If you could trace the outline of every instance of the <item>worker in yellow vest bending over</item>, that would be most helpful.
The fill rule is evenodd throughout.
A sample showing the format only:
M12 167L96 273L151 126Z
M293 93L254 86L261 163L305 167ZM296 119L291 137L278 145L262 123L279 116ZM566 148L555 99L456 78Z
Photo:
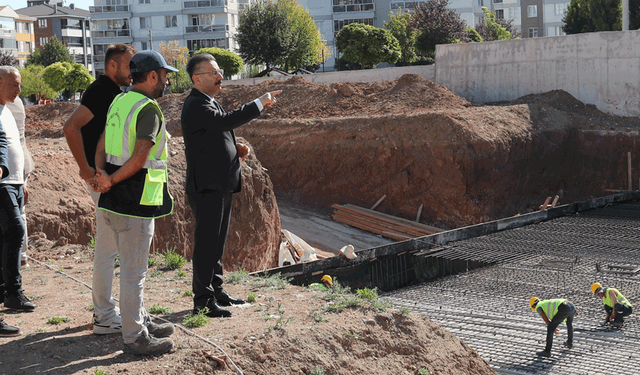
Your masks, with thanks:
M595 296L601 297L603 298L604 308L607 314L606 322L611 322L614 326L618 327L622 326L624 320L623 317L630 315L632 312L632 304L615 288L604 288L601 284L596 282L597 283L592 284L591 289Z
M557 328L561 322L566 322L568 333L568 337L564 344L567 348L571 349L573 345L573 319L576 314L576 309L574 304L564 299L560 299L540 300L536 297L532 297L529 302L532 311L538 312L547 325L547 331L546 346L544 350L536 353L539 356L550 357L553 340L553 333L558 334L559 332Z

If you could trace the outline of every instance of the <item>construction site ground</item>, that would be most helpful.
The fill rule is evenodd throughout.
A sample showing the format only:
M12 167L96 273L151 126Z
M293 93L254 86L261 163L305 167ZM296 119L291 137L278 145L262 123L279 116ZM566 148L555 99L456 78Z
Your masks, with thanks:
M260 118L237 130L253 147L252 157L261 162L275 189L282 224L328 256L350 242L358 249L389 243L384 239L330 221L330 205L349 203L369 207L385 194L387 198L377 210L414 220L419 206L425 204L421 222L449 229L536 210L547 196L560 195L560 204L602 195L605 189L626 187L626 146L636 152L635 136L640 126L638 119L606 115L559 90L493 106L476 106L437 85L416 76L406 76L396 81L315 85L301 77L246 87L225 86L218 99L228 110L250 101L269 90L284 89L277 106L267 109ZM624 243L637 244L635 221L620 220L600 234L600 222L573 227L535 232L548 223L506 232L524 235L517 247L504 246L501 251L523 251L522 262L504 263L383 296L398 307L380 312L369 309L349 309L337 314L323 314L327 321L313 318L325 306L318 292L295 286L272 290L231 283L228 288L234 295L258 294L256 303L234 310L234 318L216 320L192 331L222 347L245 374L309 374L317 367L329 374L417 374L421 367L433 374L489 374L495 371L604 374L611 361L638 367L634 318L620 332L599 327L601 304L588 295L588 284L597 276L579 270L593 268L595 254L622 262L636 253ZM58 269L90 285L92 252L91 247L93 205L62 135L62 125L77 105L69 102L27 108L27 139L38 168L30 181L31 203L27 208L30 238L31 269L24 271L25 292L40 308L30 314L0 310L6 322L23 328L24 337L0 339L0 374L64 374L97 372L142 374L237 373L234 369L214 367L220 353L209 343L181 330L175 336L177 351L160 357L140 358L122 354L121 336L98 337L91 334L91 293L87 287L54 271ZM576 322L576 346L569 353L561 349L562 335L557 340L551 359L538 360L533 353L542 347L544 327L542 320L526 309L531 292L544 299L557 296L551 293L567 293L583 312ZM187 262L184 275L152 267L148 273L145 304L167 306L173 310L163 317L179 324L191 311L190 285L191 269ZM159 100L172 133L170 166L185 166L179 119L186 93ZM634 302L640 297L630 282L616 284ZM602 343L614 344L631 357L612 357ZM247 221L231 229L240 235L257 230ZM475 241L500 242L500 234L459 243L462 249ZM580 256L571 273L565 269L568 254ZM179 223L162 230L167 237L184 225ZM59 325L48 324L49 318L67 318ZM575 283L561 283L551 277L559 275ZM398 313L404 305L415 311L409 315ZM602 278L602 283L624 281L617 278ZM189 255L189 245L177 250ZM249 255L260 258L260 250ZM587 370L579 373L583 361ZM607 245L600 249L590 243ZM264 261L273 265L277 258Z

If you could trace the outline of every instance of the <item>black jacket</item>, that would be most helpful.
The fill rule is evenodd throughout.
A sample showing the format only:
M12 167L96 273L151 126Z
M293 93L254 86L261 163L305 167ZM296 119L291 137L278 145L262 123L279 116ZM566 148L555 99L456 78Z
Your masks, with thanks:
M259 116L260 112L257 105L253 102L243 105L240 109L227 113L216 101L210 101L206 95L196 89L193 89L185 101L181 117L181 123L184 139L187 165L186 188L187 193L214 191L231 192L239 192L241 187L240 164L236 148L236 138L233 130Z

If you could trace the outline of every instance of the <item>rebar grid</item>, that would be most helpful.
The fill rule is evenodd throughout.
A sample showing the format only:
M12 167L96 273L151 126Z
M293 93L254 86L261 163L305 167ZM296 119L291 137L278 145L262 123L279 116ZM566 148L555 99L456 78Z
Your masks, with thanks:
M520 228L448 244L439 248L428 256L450 259L483 261L490 266L387 293L382 296L397 305L406 307L426 316L447 328L472 347L500 373L519 374L581 374L636 373L640 367L640 319L634 314L625 318L624 325L620 330L604 323L605 314L601 298L594 297L589 287L594 282L617 288L640 310L640 275L616 273L607 266L640 266L640 203L632 202L560 218ZM560 325L561 334L555 336L551 358L538 358L534 352L543 348L547 329L540 316L529 309L528 301L533 295L541 299L565 298L574 303L579 311L574 321L574 348L568 351L562 344L566 337L566 325Z

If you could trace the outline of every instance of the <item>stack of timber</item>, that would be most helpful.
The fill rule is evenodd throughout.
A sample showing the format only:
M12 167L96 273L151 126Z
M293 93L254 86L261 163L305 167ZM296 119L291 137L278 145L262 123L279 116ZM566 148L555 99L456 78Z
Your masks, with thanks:
M349 204L341 205L335 205L331 206L334 210L333 219L351 226L398 241L425 236L443 231L443 229L437 228L379 212Z

